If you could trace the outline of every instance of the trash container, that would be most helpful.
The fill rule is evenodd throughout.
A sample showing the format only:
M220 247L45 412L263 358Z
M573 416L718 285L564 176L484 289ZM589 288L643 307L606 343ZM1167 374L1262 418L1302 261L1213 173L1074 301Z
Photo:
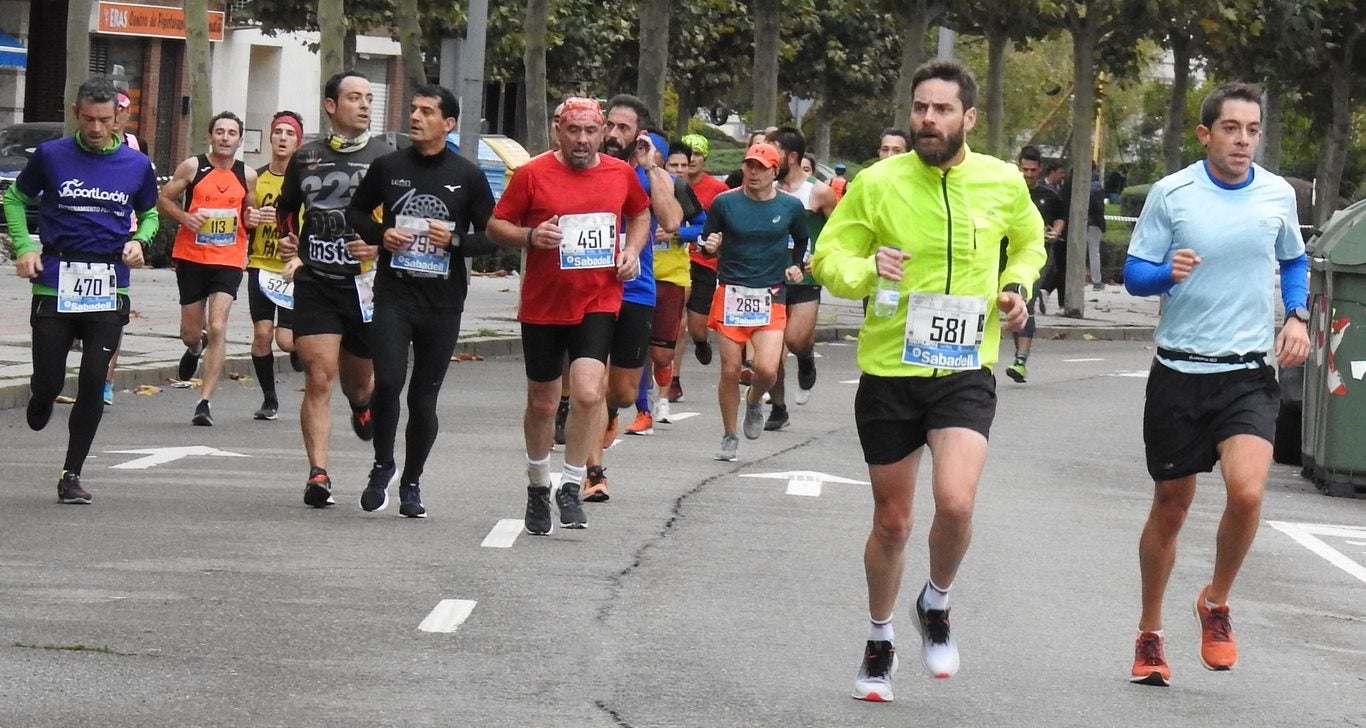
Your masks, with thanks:
M1311 264L1309 308L1312 314L1309 329L1311 352L1304 371L1302 447L1304 472L1320 490L1330 495L1350 496L1366 492L1366 382L1366 223L1366 200L1337 213L1308 245Z

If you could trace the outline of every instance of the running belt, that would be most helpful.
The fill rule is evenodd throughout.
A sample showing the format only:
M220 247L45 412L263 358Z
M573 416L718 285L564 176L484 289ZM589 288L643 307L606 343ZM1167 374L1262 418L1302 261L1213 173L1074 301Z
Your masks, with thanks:
M1160 357L1174 361L1189 361L1202 363L1223 364L1256 363L1266 367L1266 352L1251 352L1243 354L1234 354L1218 356L1204 355L1158 347L1157 352Z

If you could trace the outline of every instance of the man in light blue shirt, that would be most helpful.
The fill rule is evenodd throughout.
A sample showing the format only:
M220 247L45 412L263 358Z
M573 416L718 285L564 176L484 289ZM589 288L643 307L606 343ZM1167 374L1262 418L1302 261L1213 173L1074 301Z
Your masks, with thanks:
M1286 181L1251 162L1261 135L1261 91L1255 86L1235 82L1216 89L1203 101L1197 139L1207 148L1206 158L1153 184L1135 229L1125 269L1125 286L1133 295L1162 295L1162 315L1155 335L1158 351L1149 376L1144 417L1144 437L1148 469L1155 482L1154 502L1140 541L1142 608L1131 681L1151 685L1169 685L1170 669L1164 657L1162 600L1175 560L1178 534L1196 491L1196 473L1210 472L1218 461L1228 497L1217 538L1213 579L1196 597L1194 611L1202 626L1201 662L1210 670L1233 669L1237 656L1226 599L1257 531L1262 497L1270 467L1279 395L1270 358L1283 368L1301 364L1308 354L1307 259L1299 232L1294 192ZM1279 335L1275 335L1273 298L1278 267L1286 319Z

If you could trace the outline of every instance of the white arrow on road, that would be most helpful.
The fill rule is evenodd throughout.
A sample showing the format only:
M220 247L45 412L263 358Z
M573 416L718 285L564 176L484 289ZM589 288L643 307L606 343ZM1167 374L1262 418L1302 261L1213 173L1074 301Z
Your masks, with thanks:
M1353 379L1360 380L1366 377L1366 361L1351 361L1350 364Z
M867 485L868 481L854 480L819 472L809 471L788 471L784 472L752 474L742 474L741 477L777 479L788 481L786 494L811 497L818 497L821 492L822 483L828 482L832 483L855 484Z
M105 452L120 454L140 454L146 456L128 462L110 466L113 469L145 469L191 456L242 457L249 457L248 455L217 449L205 446L184 446L180 447L149 448L132 450L110 451Z

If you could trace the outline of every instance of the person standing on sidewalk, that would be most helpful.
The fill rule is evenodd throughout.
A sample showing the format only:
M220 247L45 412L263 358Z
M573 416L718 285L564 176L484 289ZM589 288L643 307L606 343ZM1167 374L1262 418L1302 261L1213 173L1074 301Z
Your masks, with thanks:
M1197 135L1207 157L1154 183L1135 228L1125 268L1125 288L1134 296L1162 295L1162 312L1154 338L1158 348L1148 379L1143 425L1147 467L1155 483L1152 507L1139 542L1142 604L1131 681L1151 685L1168 686L1171 674L1164 652L1162 603L1176 557L1178 536L1196 492L1196 473L1212 471L1217 461L1225 484L1226 504L1218 531L1212 580L1197 593L1193 608L1201 629L1200 662L1210 670L1231 670L1238 661L1228 602L1233 583L1255 537L1272 456L1279 392L1270 358L1283 369L1303 363L1309 350L1307 301L1309 264L1300 234L1294 191L1284 179L1251 162L1261 137L1262 91L1254 85L1233 82L1217 88L1203 101ZM1285 321L1278 335L1274 330L1274 270L1279 266Z
M1025 298L1045 260L1042 221L1019 171L1010 163L970 151L963 142L975 123L976 80L957 60L934 60L920 66L912 76L911 153L888 158L863 170L825 226L812 266L815 277L837 296L852 299L874 296L859 336L857 358L862 373L854 405L859 438L869 470L874 506L872 527L864 552L871 626L852 697L876 702L893 700L890 681L896 665L892 617L903 573L919 462L927 446L933 461L932 483L935 511L929 535L929 577L916 601L916 624L922 637L922 659L932 675L944 679L957 673L960 657L949 627L949 593L971 538L973 509L996 407L995 380L990 368L999 354L1000 328L1018 331L1028 319ZM999 269L1000 239L1008 238L1005 269Z
M69 417L69 437L63 468L57 484L58 501L64 504L90 504L93 497L82 485L80 476L103 414L102 392L110 357L116 351L129 316L129 269L143 264L143 246L155 236L159 225L156 178L148 157L125 146L110 134L115 122L117 89L102 75L79 86L71 112L77 123L77 134L41 144L3 196L4 215L14 241L16 275L33 281L30 321L32 329L32 358L31 393L26 412L28 426L36 432L46 428L65 380L67 356L75 339L83 340L76 401ZM42 247L32 239L25 216L25 204L38 197ZM137 219L137 230L130 235L129 219Z
M242 141L243 123L234 113L225 111L212 118L209 129L210 151L181 161L159 195L158 210L180 224L172 252L181 305L180 335L188 350L179 363L178 380L188 382L204 355L199 401L191 422L198 426L212 426L211 401L225 363L227 322L248 260L247 229L254 229L262 219L255 201L256 172L234 157Z
M413 350L413 368L408 384L405 463L399 483L400 515L411 518L427 517L418 483L438 432L437 399L457 343L467 286L465 258L478 252L471 250L475 238L481 240L494 203L488 180L475 164L446 148L446 136L457 127L459 104L449 89L427 84L416 89L410 105L409 131L412 147L377 158L353 196L347 211L349 222L363 239L382 248L375 285L375 315L371 338L376 386L370 403L374 418L374 462L359 504L368 512L383 510L388 505L388 487L397 472L394 450L400 415L400 398L408 372L408 351ZM372 219L376 206L382 208L382 222Z

